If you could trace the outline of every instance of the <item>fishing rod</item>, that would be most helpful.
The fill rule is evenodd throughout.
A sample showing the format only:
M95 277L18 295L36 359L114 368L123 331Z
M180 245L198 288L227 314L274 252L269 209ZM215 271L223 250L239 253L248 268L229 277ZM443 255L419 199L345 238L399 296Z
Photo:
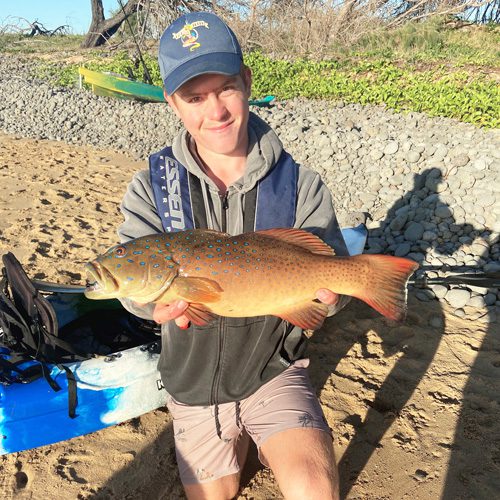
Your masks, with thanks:
M133 29L129 21L129 15L126 14L121 0L117 0L125 17L125 21L127 24L131 33L137 49L138 53L139 59L143 66L146 79L148 84L153 84L153 81L151 77L148 69L142 56L142 54Z
M453 284L458 285L467 285L488 288L500 288L500 271L495 272L477 273L471 273L453 274L441 277L430 277L425 273L419 277L414 275L409 279L408 283L420 288L427 288L431 285L449 285Z

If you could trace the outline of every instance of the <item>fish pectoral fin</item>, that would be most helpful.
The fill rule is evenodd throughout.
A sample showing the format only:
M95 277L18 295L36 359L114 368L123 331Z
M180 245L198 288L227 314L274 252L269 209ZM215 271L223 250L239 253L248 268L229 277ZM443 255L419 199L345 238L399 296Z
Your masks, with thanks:
M198 326L203 326L216 319L216 315L210 311L202 304L190 303L189 307L184 311L184 315L194 324Z
M331 256L335 255L334 249L327 244L317 236L307 231L301 229L287 228L275 228L273 229L269 229L257 231L256 234L273 238L298 246L315 254Z
M328 313L328 306L322 303L314 301L311 301L306 304L300 305L286 311L278 313L276 315L294 325L304 329L316 330L321 327Z
M202 303L216 302L220 300L220 295L223 290L217 282L206 278L192 277L180 277L178 276L173 283L175 295L179 298L188 301L186 302Z

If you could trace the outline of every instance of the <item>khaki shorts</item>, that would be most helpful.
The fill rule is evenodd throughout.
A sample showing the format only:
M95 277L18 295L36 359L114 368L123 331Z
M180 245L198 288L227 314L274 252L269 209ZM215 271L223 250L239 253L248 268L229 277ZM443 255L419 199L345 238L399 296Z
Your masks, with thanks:
M200 407L182 404L169 397L167 405L172 415L177 459L181 479L184 484L189 484L209 482L240 471L240 466L237 459L237 445L245 429L260 450L261 445L273 434L289 429L298 428L315 428L331 433L317 398L311 386L307 372L309 360L305 359L296 362L249 397L240 401L239 416L236 403L227 403L218 405L218 419L220 423L221 438L217 436L215 406ZM259 459L265 464L259 453Z

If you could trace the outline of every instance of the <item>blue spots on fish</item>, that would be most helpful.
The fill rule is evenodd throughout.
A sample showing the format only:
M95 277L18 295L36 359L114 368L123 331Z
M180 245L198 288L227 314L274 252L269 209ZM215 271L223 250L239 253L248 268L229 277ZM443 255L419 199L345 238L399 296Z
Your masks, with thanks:
M127 259L127 262L132 263L134 263L134 260L132 259Z
M117 269L121 268L122 265L121 264L117 264L116 267Z
M157 263L152 266L155 268L157 268L161 265Z
M147 264L143 261L141 261L140 264L140 266L144 266Z
M133 254L135 255L139 255L143 254L143 251L134 251Z
M212 258L215 256L212 254L206 254L206 257L208 258Z

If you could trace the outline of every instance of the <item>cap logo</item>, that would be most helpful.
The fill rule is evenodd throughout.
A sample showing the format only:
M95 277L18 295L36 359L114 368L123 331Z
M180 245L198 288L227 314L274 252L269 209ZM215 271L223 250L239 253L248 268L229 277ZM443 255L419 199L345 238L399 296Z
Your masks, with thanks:
M173 33L172 37L175 40L181 39L183 48L188 48L192 51L200 47L201 45L198 41L198 31L194 28L201 27L199 26L209 29L208 23L204 21L196 21L189 24L184 25L182 29L176 33Z

